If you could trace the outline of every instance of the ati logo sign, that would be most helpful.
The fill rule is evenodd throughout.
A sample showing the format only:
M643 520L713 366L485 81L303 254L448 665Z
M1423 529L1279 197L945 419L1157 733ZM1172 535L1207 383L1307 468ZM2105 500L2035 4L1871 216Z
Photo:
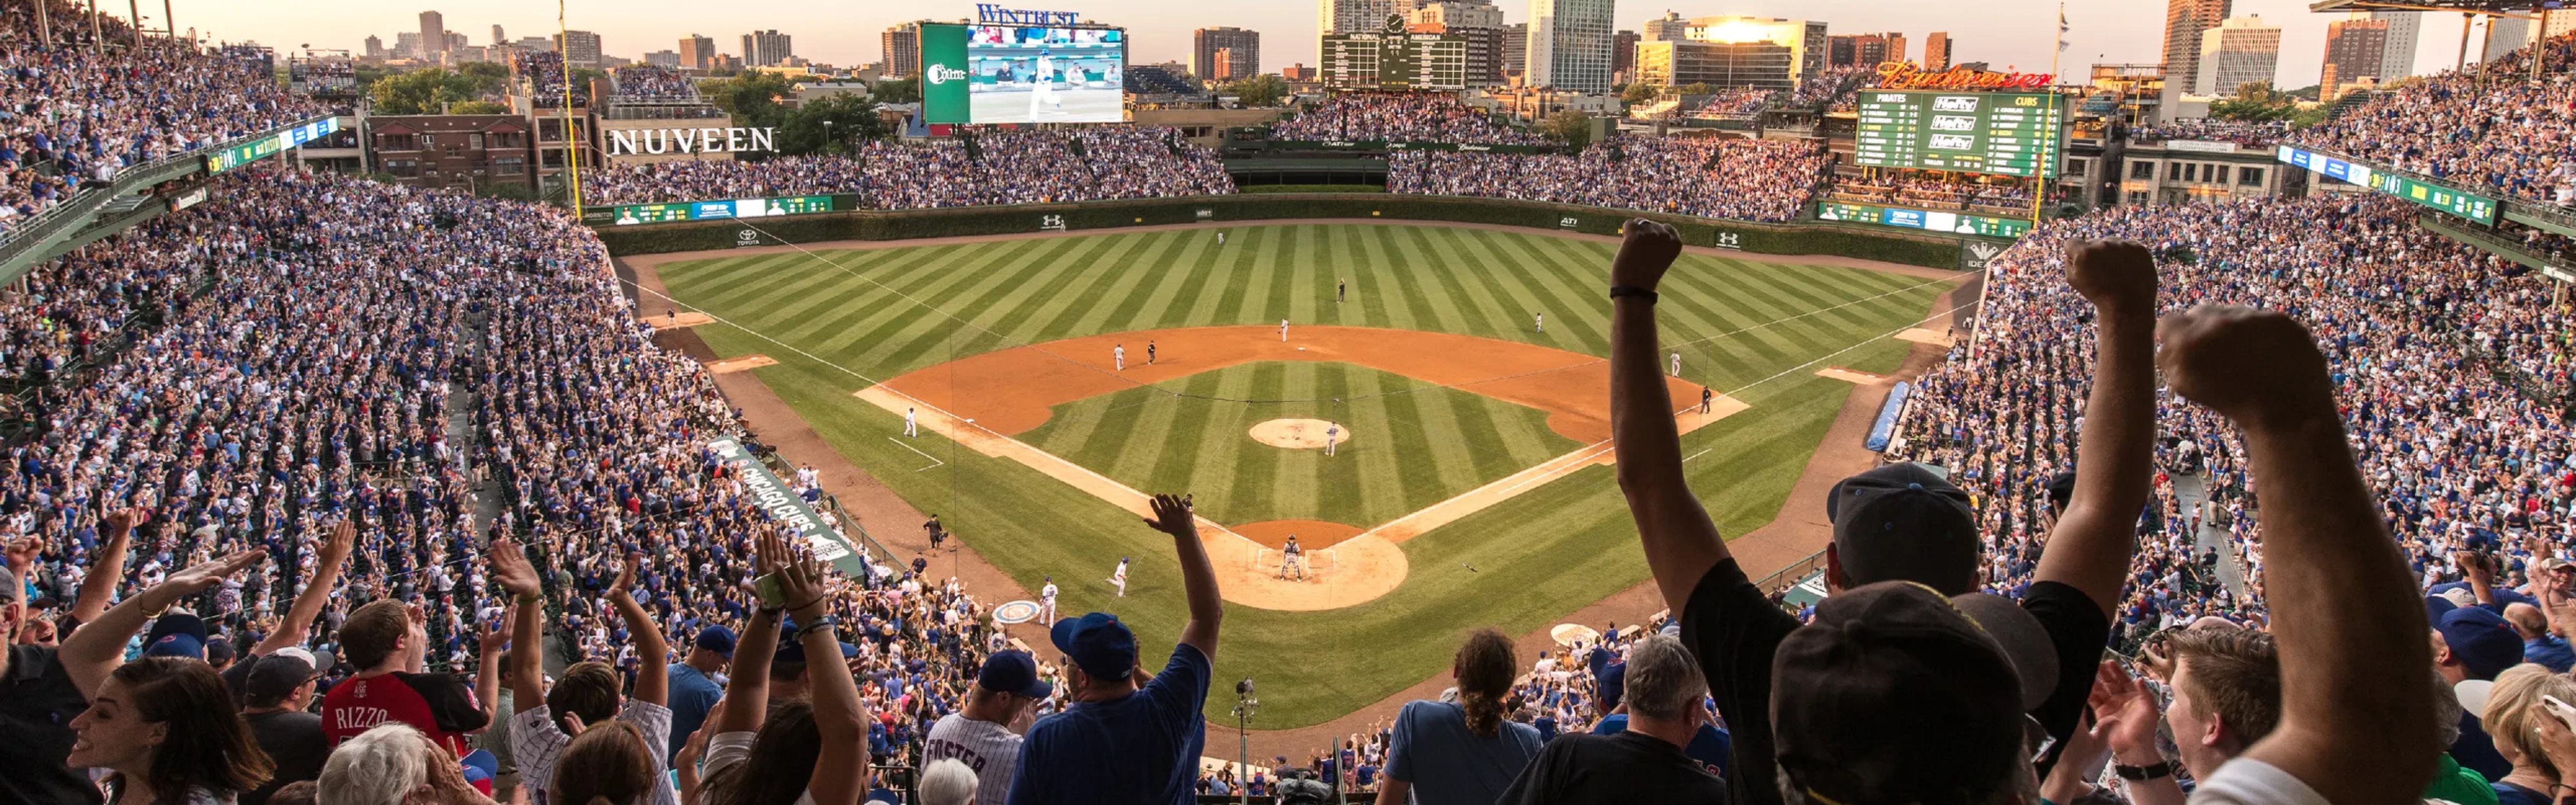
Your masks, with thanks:
M1740 234L1732 232L1717 232L1714 244L1717 248L1735 250L1741 250L1740 239Z
M1961 262L1961 269L1970 271L1985 270L1993 259L2001 254L2004 249L2001 245L1979 242L1972 242L1965 245L1962 251Z
M948 66L944 64L930 64L925 70L927 81L933 85L939 85L952 81L962 81L967 80L968 76L964 70Z
M1064 231L1068 228L1062 215L1046 215L1041 218L1040 230L1045 231Z
M1578 228L1579 224L1578 219L1574 217L1563 217L1560 221L1560 228L1573 229Z

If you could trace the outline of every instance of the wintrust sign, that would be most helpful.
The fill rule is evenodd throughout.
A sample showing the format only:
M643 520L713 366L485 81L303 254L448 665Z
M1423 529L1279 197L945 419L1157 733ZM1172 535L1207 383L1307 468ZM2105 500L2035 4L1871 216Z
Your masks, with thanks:
M609 155L741 152L762 152L774 150L774 128L734 128L609 130Z

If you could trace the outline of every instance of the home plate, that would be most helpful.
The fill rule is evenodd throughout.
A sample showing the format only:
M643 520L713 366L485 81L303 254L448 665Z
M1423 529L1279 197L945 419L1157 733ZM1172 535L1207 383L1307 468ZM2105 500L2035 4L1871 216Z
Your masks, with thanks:
M1885 379L1879 375L1836 368L1827 368L1815 372L1817 376L1859 384L1871 384L1881 382Z
M751 355L738 358L715 361L706 364L706 368L712 373L719 374L733 373L766 366L775 365L777 361L765 355Z
M1922 328L1910 328L1898 333L1895 337L1900 340L1946 347L1955 346L1955 339L1942 333Z

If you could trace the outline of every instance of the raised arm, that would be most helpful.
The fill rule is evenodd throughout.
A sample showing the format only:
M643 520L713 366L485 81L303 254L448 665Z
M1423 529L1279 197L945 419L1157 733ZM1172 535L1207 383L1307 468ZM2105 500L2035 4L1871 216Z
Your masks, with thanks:
M141 509L120 509L105 514L106 538L90 565L70 616L78 623L85 625L98 619L108 608L115 589L123 575L133 528L149 516Z
M502 653L509 647L514 628L517 611L515 605L507 609L499 624L483 624L483 634L478 636L479 660L477 664L475 691L476 699L484 714L487 729L498 727L505 736L508 728L499 717L498 708L499 676Z
M635 642L640 665L634 685L633 699L667 707L669 650L666 637L651 616L630 594L635 574L641 558L640 554L628 554L618 576L608 591L608 598L618 610Z
M823 743L807 787L815 805L857 805L865 793L869 758L866 743L867 716L859 700L856 685L840 650L836 626L831 620L833 598L828 589L821 561L793 556L778 571L779 586L800 629L796 637L805 652L814 722Z
M511 653L513 706L524 709L534 708L544 701L542 669L544 642L542 590L535 571L516 541L504 539L493 541L487 552L495 581L511 595L516 609L512 627L513 649Z
M2068 281L2096 310L2096 365L2079 445L2076 485L2068 507L2052 530L2034 578L2062 583L2084 592L2104 613L2114 611L2133 558L2137 522L2152 492L2152 446L2155 429L2154 327L2157 284L2154 262L2145 248L2135 243L2093 240L2069 245L2066 260Z
M2418 801L2438 751L2433 712L2422 669L2431 661L2426 617L2403 559L2373 504L2340 422L2324 360L2308 330L2278 312L2205 305L2164 321L2159 362L2176 391L2236 421L2243 430L2252 474L2262 480L2264 500L2259 513L2266 555L2263 570L2281 668L2282 715L2276 729L2244 755L2287 771L2338 805L2410 805Z
M1668 606L1677 614L1686 608L1691 594L1711 567L1731 557L1720 532L1689 488L1684 477L1678 431L1659 358L1655 287L1682 250L1680 238L1671 227L1642 218L1628 222L1626 238L1612 264L1611 412L1617 479L1639 532L1650 568Z
M335 588L343 566L353 548L356 531L355 523L345 520L332 527L316 558L313 577L307 579L275 630L254 649L254 656L265 656L288 647L302 645L309 635L310 625L319 614Z
M1173 537L1176 555L1181 567L1190 615L1183 629L1180 642L1197 648L1213 662L1225 610L1211 562L1198 535L1194 515L1179 495L1156 494L1150 504L1155 518L1145 521L1148 526Z
M739 638L730 665L730 677L724 697L725 711L717 716L718 734L756 731L761 728L766 716L770 668L780 635L783 609L762 608L754 612ZM774 535L763 535L754 540L755 567L763 575L774 573L786 563L788 555L782 541Z
M121 662L127 644L155 614L242 571L265 556L260 550L248 550L222 557L183 570L106 610L96 620L86 622L60 643L58 658L83 698L94 697L98 689Z

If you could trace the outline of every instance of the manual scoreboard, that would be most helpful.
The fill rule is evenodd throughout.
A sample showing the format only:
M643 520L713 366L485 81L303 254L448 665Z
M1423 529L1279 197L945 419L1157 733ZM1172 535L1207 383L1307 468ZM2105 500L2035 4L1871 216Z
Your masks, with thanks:
M1863 90L1859 96L1854 161L1863 166L1951 171L2024 177L2056 177L2063 144L2064 104L2055 94L1991 93L1932 90Z

